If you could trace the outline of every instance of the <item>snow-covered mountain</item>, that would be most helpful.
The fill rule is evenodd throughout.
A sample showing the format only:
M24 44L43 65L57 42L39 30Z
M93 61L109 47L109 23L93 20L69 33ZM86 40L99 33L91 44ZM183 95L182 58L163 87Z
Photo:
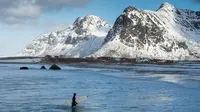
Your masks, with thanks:
M109 32L100 50L90 56L94 57L119 57L130 58L143 57L161 59L174 59L172 60L181 59L195 59L200 58L200 11L195 11L179 9L168 3L163 3L157 11L141 10L130 6L124 10L123 14L118 17L113 27Z
M54 56L73 57L84 57L89 55L93 53L98 50L101 46L108 32L111 28L111 26L105 21L99 17L92 15L88 15L84 17L85 18L80 17L76 19L72 26L62 31L52 32L41 36L32 41L32 43L28 45L27 46L23 51L18 54L18 56L41 56L50 55Z
M143 58L166 59L172 60L187 59L200 59L200 11L194 11L182 9L179 9L172 5L168 3L163 3L157 11L141 10L131 6L127 7L121 15L117 19L113 27L112 27L100 18L92 15L89 15L83 18L78 18L72 26L62 31L54 32L41 36L36 39L23 50L18 56L44 56L46 55L70 57L107 57L130 58L135 58L139 57Z

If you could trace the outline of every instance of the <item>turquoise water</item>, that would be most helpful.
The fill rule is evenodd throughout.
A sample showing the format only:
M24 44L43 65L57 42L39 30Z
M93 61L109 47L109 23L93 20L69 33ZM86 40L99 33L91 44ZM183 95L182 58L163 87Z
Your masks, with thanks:
M196 63L181 63L174 65L144 65L126 66L112 65L90 64L81 64L59 65L62 69L61 71L43 70L38 69L43 65L24 65L0 64L0 112L173 112L200 112L200 64ZM75 108L68 106L66 102L72 99L73 92L77 92L77 96L88 96L87 100L81 103ZM31 70L23 71L18 69L22 66L28 66ZM47 68L51 65L45 65Z

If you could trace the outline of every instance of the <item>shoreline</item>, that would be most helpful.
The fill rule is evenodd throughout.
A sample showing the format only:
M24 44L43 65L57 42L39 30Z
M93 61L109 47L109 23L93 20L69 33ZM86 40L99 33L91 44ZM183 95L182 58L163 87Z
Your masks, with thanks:
M139 58L130 59L126 58L116 58L108 57L90 58L64 58L56 57L47 56L43 57L0 57L0 64L74 64L80 63L91 64L110 64L123 65L127 65L144 64L156 64L160 65L164 64L168 65L169 64L176 64L181 62L186 63L200 63L200 60L161 60L157 59ZM18 60L29 60L29 62L25 62L21 61L15 62ZM37 61L34 61L34 59L37 59ZM7 61L9 62L6 62Z
M20 57L15 56L17 57L12 56L14 57L0 57L0 60L10 60L23 59L31 59L44 58L42 57L28 57L24 56Z

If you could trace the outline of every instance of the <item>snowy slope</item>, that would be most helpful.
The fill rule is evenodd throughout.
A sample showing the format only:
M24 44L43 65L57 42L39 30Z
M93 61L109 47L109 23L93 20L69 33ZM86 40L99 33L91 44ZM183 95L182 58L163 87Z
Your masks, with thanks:
M111 28L111 27L107 22L100 18L96 16L92 15L88 15L84 17L85 18L80 17L76 19L72 26L62 31L48 33L37 38L30 44L21 52L17 55L20 56L41 56L50 55L54 56L75 57L84 57L89 55L98 50L101 46L108 32Z
M130 58L143 57L161 59L168 59L172 60L183 59L195 59L200 58L200 12L195 12L195 11L179 9L168 3L163 3L157 11L153 11L143 10L145 11L130 6L124 10L123 14L118 17L113 27L109 32L103 44L102 48L95 53L90 56L94 57L119 57Z

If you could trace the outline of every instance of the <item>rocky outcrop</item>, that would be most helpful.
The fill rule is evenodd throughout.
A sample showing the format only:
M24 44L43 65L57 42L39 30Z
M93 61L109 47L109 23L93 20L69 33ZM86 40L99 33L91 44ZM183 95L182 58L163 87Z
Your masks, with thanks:
M43 66L39 69L44 70L46 70L46 68L47 67Z
M20 67L20 70L28 70L30 68L26 67Z
M61 69L58 65L54 64L48 69L53 70L61 70Z

